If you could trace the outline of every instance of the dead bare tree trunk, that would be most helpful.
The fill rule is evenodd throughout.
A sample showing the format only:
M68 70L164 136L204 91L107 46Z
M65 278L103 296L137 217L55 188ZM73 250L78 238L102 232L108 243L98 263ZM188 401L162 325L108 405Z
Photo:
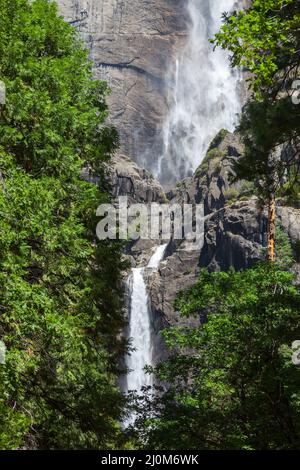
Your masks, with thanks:
M268 261L273 262L275 262L276 258L276 203L275 196L273 193L270 197L268 207L268 248L267 257Z
M275 198L277 188L279 183L278 178L278 163L281 158L281 148L279 147L270 154L268 159L269 173L269 178L268 191L269 195L268 202L268 239L267 260L270 262L276 262L276 196Z

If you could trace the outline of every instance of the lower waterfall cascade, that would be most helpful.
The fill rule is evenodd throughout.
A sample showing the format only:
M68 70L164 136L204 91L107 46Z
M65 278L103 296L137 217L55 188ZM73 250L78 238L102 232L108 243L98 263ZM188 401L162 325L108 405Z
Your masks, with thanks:
M151 323L149 301L144 275L145 267L132 268L132 273L128 280L130 295L129 323L128 336L132 341L132 348L134 349L131 354L126 356L126 365L129 371L127 377L126 392L134 390L139 392L143 386L149 386L153 385L153 377L145 372L144 367L147 365L152 365L152 352ZM157 246L155 251L148 264L146 269L158 269L160 263L163 259L166 250L167 244Z

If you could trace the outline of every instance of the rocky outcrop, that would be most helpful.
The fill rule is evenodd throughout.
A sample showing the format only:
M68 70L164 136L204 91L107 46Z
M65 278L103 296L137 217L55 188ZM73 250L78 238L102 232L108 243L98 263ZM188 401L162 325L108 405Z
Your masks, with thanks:
M221 132L212 143L206 158L193 177L185 179L166 195L170 202L199 203L204 203L205 209L205 225L203 245L201 249L193 251L184 250L184 242L174 241L170 243L166 252L166 258L161 264L159 271L148 276L148 283L153 314L153 326L158 335L157 341L160 342L159 332L165 325L185 325L185 320L179 317L173 306L173 302L179 290L188 287L194 283L200 268L205 267L212 271L221 270L227 270L231 267L238 270L250 267L260 259L264 259L267 236L267 213L260 206L258 199L252 195L253 190L252 186L245 182L232 183L233 170L232 165L233 161L243 153L243 147L238 135ZM294 242L300 238L300 210L279 205L277 209L278 218L284 230ZM153 244L147 247L140 241L130 249L135 259L145 261L149 259L150 255L149 249L153 248ZM299 270L299 265L294 266L295 271Z
M232 267L236 270L248 268L264 257L264 247L266 246L267 218L266 214L258 208L257 199L253 198L247 201L240 201L227 206L212 213L207 219L205 225L205 243L199 259L199 266L204 267L211 271L227 270Z
M112 187L112 193L114 197L123 196L128 196L128 203L148 203L155 202L162 203L166 201L166 197L163 189L159 182L153 177L149 171L141 168L134 162L126 156L118 155L111 160L108 170L110 176L110 180Z
M205 214L209 214L233 202L238 198L246 197L247 200L251 196L253 189L250 184L242 181L234 181L235 174L233 170L233 163L244 153L244 148L239 135L236 133L230 133L225 130L221 130L212 142L203 161L195 173L195 178L198 183L200 193L199 198L203 200L205 208Z
M179 51L185 41L187 15L186 0L58 0L58 6L65 19L77 28L90 51L90 56L93 61L95 77L107 80L112 90L108 100L112 122L116 125L120 136L121 144L120 153L128 155L142 166L150 168L146 163L161 153L161 133L162 123L167 112L167 96L166 81L169 62L174 54Z
M127 196L129 205L136 203L149 204L153 202L160 204L171 203L203 204L205 209L204 232L203 241L199 249L188 251L184 240L170 241L163 260L158 271L148 270L145 275L148 287L152 313L152 322L154 334L153 342L156 360L161 359L167 352L160 333L163 328L170 325L189 325L200 322L197 318L192 320L180 318L173 305L174 300L180 290L189 287L194 283L201 268L205 267L212 271L234 269L238 270L250 267L258 260L264 259L267 235L267 212L260 207L257 198L253 196L253 187L244 181L234 182L233 162L243 154L244 149L238 134L231 134L222 130L212 142L205 158L193 176L180 181L175 188L166 193L158 181L147 171L141 168L127 157L118 155L114 158L109 170L110 180L113 196ZM132 266L146 266L158 241L139 239L128 244L125 253ZM295 243L300 237L300 209L280 205L280 200L277 210L278 218L284 230ZM295 263L294 270L300 276L300 265Z
M300 209L296 208L283 206L279 206L277 209L277 215L280 221L281 225L284 230L289 236L292 241L294 250L294 257L295 263L292 269L296 276L296 282L300 285Z
M235 269L241 269L252 266L254 262L264 258L264 248L266 239L267 221L266 215L257 209L257 202L254 198L250 200L238 202L216 211L206 217L205 224L204 244L200 251L186 251L179 246L170 246L167 257L160 267L159 271L149 279L149 287L156 331L166 324L170 325L185 324L185 320L179 317L173 306L173 301L179 291L192 285L195 281L201 267L206 267L211 271L228 270L231 266Z
M279 206L277 209L277 216L279 217L282 226L291 239L295 241L295 242L300 240L300 209L294 208L293 207Z

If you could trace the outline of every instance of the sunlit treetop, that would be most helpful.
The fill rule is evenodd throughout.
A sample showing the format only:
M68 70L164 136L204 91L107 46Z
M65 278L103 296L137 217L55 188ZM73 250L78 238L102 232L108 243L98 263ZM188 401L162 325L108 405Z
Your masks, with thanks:
M258 93L265 91L273 93L287 84L287 80L297 75L299 65L300 53L299 49L300 41L300 0L254 0L250 8L230 14L224 12L224 23L220 31L215 37L213 41L216 45L231 51L231 65L243 67L253 75L253 82L254 90Z

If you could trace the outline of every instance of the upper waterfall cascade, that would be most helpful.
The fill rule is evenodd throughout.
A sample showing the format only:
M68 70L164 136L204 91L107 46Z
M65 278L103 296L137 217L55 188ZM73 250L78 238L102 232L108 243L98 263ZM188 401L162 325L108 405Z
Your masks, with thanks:
M241 106L239 95L240 74L232 72L227 54L219 48L215 50L209 41L220 28L223 13L231 11L238 6L236 0L188 0L188 12L190 20L190 26L186 46L173 65L170 75L170 110L165 122L163 130L163 151L155 171L156 175L162 183L167 185L187 176L200 164L208 148L210 142L220 130L224 128L233 132Z

